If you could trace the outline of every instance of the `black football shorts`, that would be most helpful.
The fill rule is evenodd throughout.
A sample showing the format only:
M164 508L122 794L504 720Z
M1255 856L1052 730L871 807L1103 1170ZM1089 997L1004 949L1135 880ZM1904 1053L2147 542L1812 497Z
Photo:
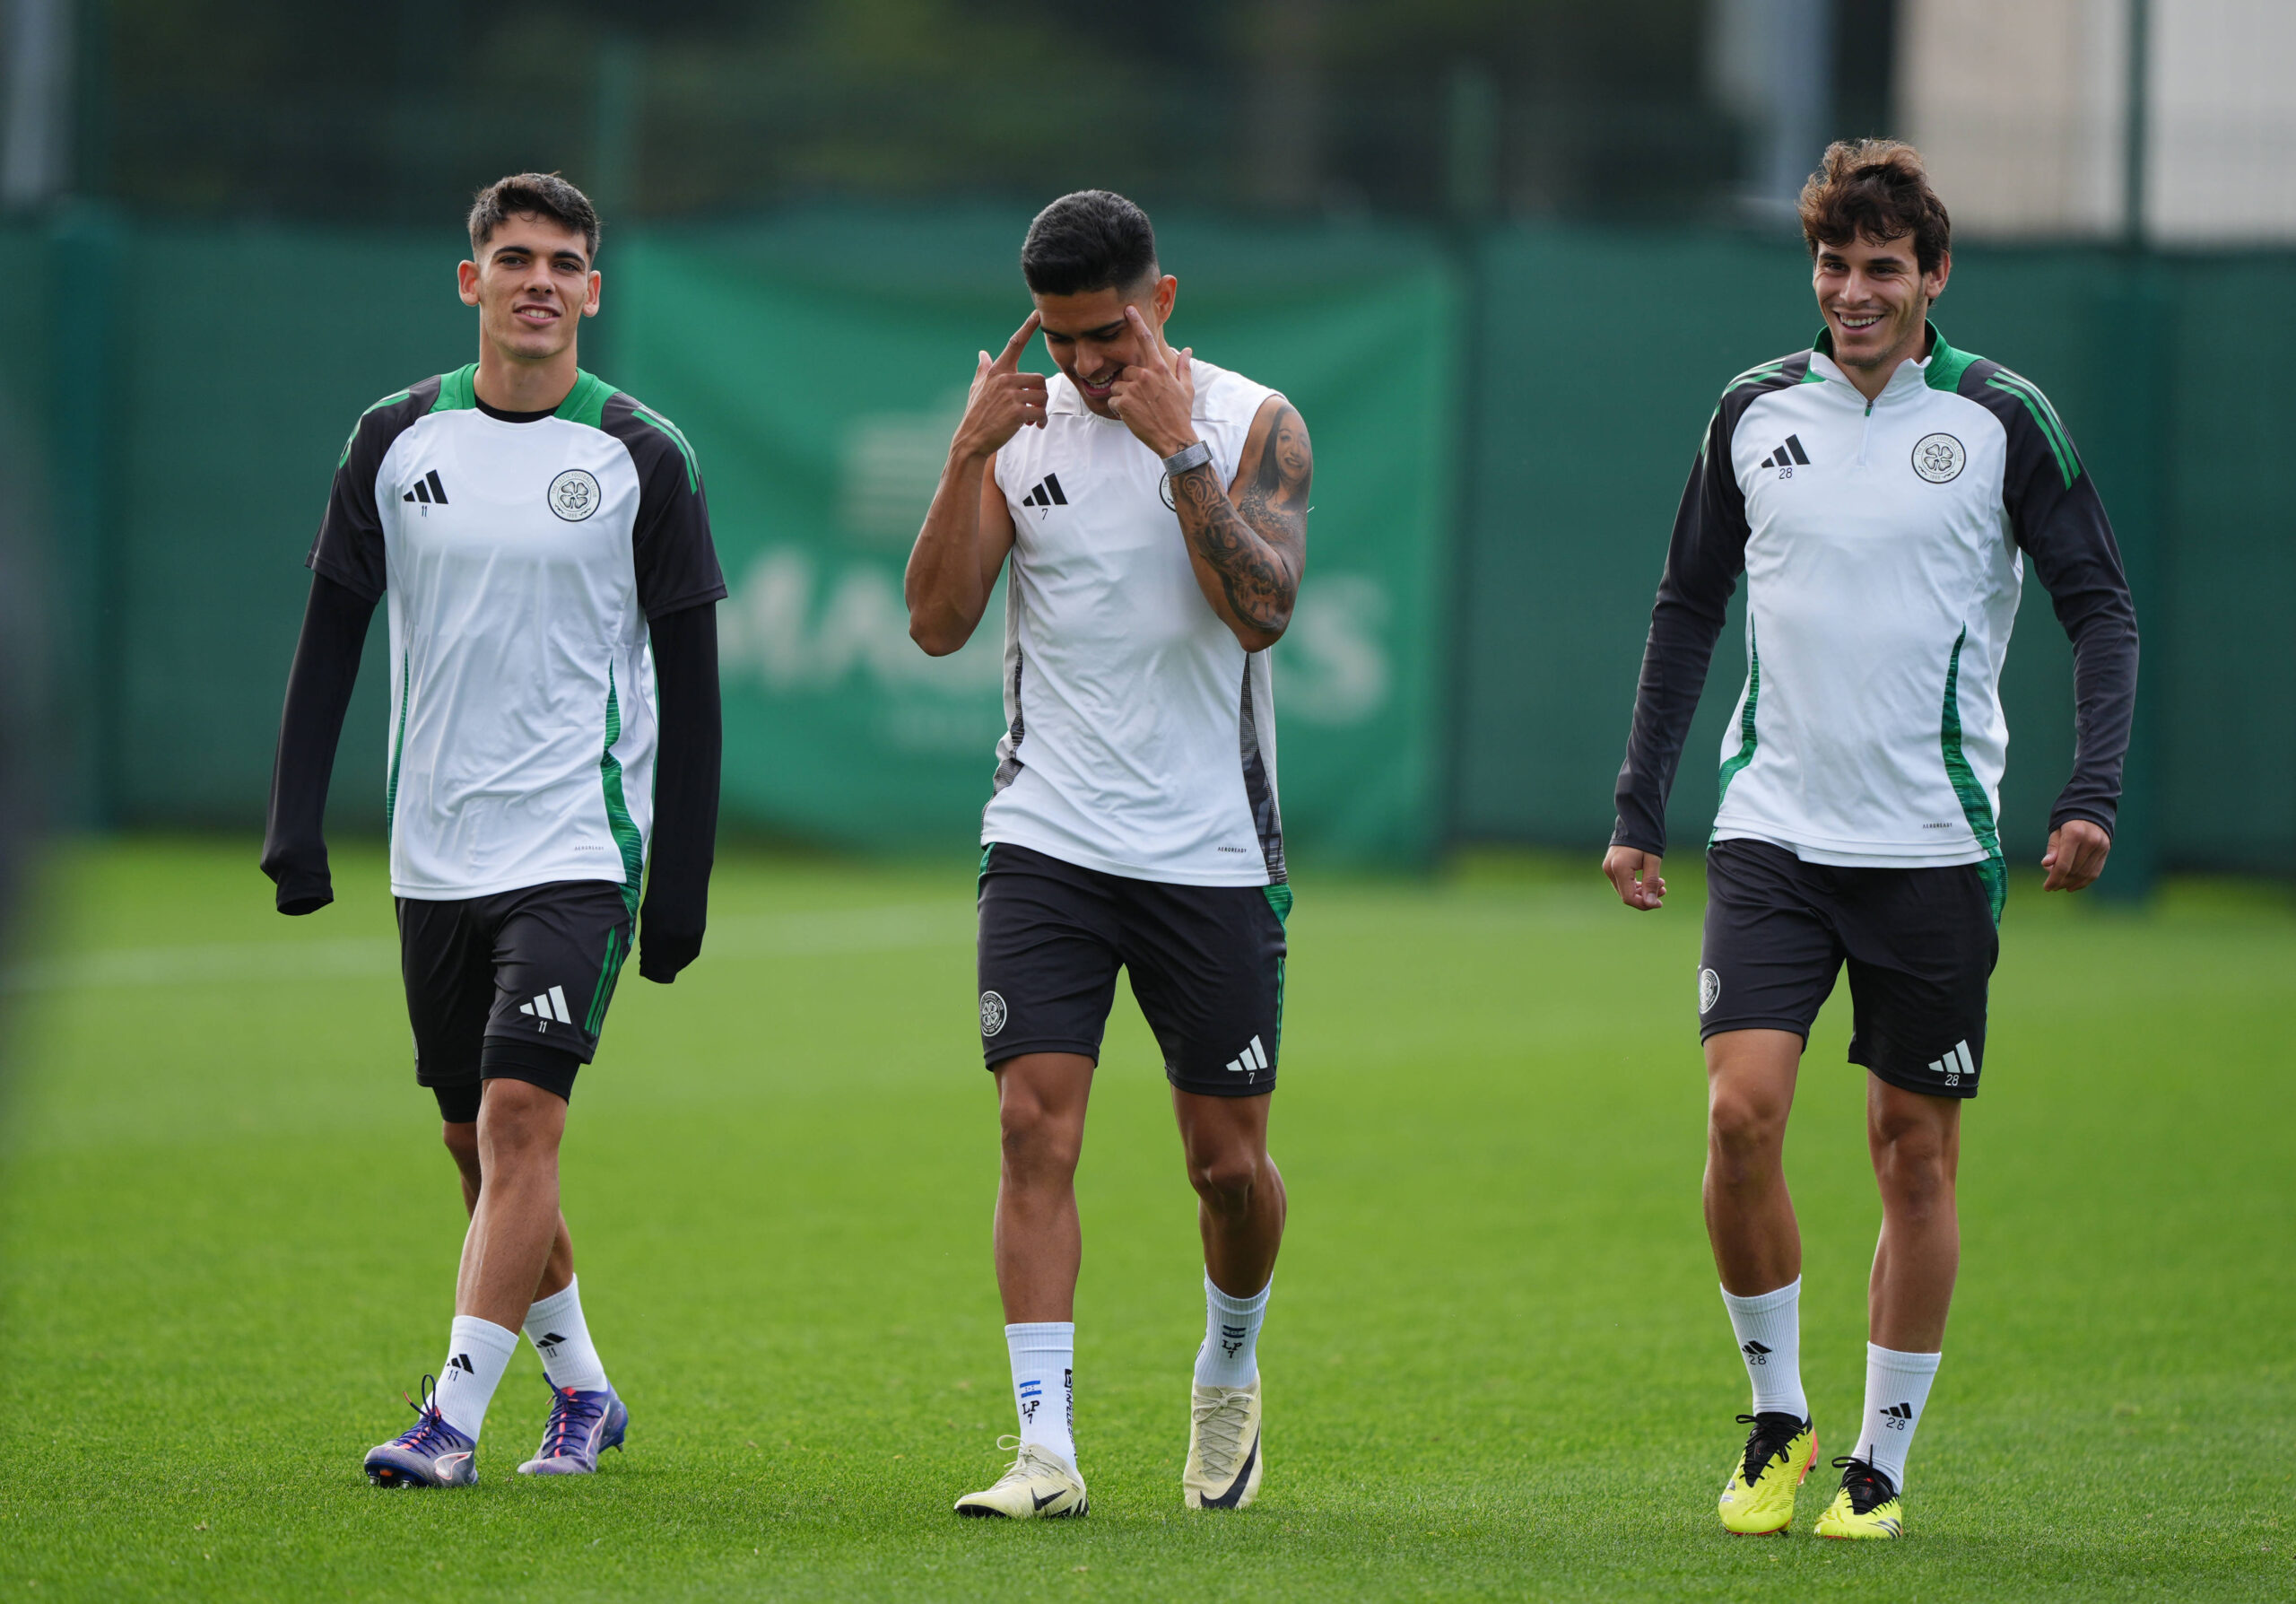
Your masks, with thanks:
M1930 1096L1974 1097L1984 1057L1989 980L1999 953L1992 903L1979 865L1908 868L1836 867L1804 862L1789 850L1767 842L1743 839L1718 841L1708 851L1708 900L1700 981L1700 1039L1738 1029L1769 1028L1806 1034L1847 963L1855 1022L1848 1058L1891 1085Z
M445 1120L475 1120L483 1079L506 1077L528 1081L570 1097L574 1071L592 1059L621 969L631 950L636 920L621 885L597 880L550 883L458 902L398 899L403 974L415 1045L417 1082L436 1093Z
M1184 1092L1248 1097L1273 1091L1281 1042L1290 886L1190 886L1129 878L1072 865L1023 847L998 842L985 853L978 898L979 1019L984 1058L990 1068L1028 1052L1073 1053L1098 1060L1119 968L1128 972L1134 994L1162 1050L1168 1079Z

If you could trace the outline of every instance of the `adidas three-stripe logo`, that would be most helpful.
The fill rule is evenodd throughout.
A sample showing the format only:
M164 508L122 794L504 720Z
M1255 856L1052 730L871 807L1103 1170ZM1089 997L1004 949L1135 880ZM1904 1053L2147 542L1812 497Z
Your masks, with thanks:
M1763 459L1763 465L1785 469L1796 466L1809 466L1811 461L1796 435L1789 434L1783 444L1769 457Z
M1774 1350L1756 1340L1743 1345L1742 1351L1751 1363L1758 1364L1766 1364L1767 1356Z
M1958 1086L1965 1077L1973 1079L1979 1075L1967 1042L1964 1039L1938 1060L1931 1061L1927 1067L1932 1073L1942 1077L1948 1085Z
M1040 519L1054 505L1065 506L1067 501L1056 475L1049 474L1022 499L1024 503L1040 509Z
M545 1354L553 1354L556 1346L567 1339L563 1335L550 1330L536 1341L536 1347Z
M441 505L448 504L448 497L441 480L436 469L432 469L422 478L418 480L411 490L403 495L404 501Z
M1236 1059L1229 1061L1225 1067L1229 1072L1247 1074L1248 1078L1256 1077L1257 1072L1268 1068L1269 1060L1259 1037L1256 1034Z
M1901 1402L1896 1405L1885 1407L1878 1412L1884 1417L1884 1424L1892 1429L1907 1430L1913 1418L1913 1412L1909 1402Z
M535 1017L545 1024L554 1019L559 1023L570 1024L572 1020L561 986L554 985L546 993L536 996L531 1002L521 1004L518 1010L521 1014Z

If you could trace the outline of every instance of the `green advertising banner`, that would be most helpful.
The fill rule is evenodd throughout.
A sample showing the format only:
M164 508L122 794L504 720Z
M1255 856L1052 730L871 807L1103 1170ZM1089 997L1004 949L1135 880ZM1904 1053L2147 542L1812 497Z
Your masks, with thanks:
M909 640L900 580L981 348L999 349L1031 308L1015 264L1025 216L801 220L743 231L652 235L620 248L607 275L611 378L675 419L699 452L731 597L720 611L726 736L725 805L732 820L858 847L955 850L974 840L1001 730L1002 586L972 642L951 658L930 659ZM1166 267L1181 281L1172 339L1285 393L1307 418L1318 460L1307 576L1290 634L1274 649L1280 795L1289 843L1313 857L1393 863L1427 858L1439 829L1436 632L1452 445L1454 291L1439 257L1413 236L1244 238L1178 226L1160 236ZM1053 370L1039 340L1022 366Z

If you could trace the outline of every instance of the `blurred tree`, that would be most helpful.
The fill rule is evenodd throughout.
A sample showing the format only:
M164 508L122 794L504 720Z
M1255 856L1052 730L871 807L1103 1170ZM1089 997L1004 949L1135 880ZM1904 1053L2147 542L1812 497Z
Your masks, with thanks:
M1732 171L1731 127L1701 89L1702 0L1169 0L1152 13L1073 0L535 0L507 7L463 0L378 0L365 6L312 6L304 0L87 0L107 45L100 81L83 86L109 109L110 193L145 208L408 221L448 215L474 186L515 167L541 166L627 188L631 208L656 216L745 208L809 195L1039 196L1089 182L1124 187L1156 202L1292 212L1358 209L1435 214L1457 157L1454 86L1465 64L1491 84L1493 190L1502 209L1633 214L1706 204Z

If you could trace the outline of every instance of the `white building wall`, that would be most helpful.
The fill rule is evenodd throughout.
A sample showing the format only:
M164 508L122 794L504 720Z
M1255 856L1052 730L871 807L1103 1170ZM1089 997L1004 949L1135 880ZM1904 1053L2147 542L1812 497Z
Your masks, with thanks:
M1900 129L1923 151L1961 234L1971 238L2100 237L2122 233L2129 0L1904 0L1900 9L1896 94ZM2296 240L2296 0L2151 0L2148 18L2146 234L2162 244L2236 243Z
M2165 243L2205 243L2296 239L2296 0L2152 0L2150 51L2152 120L2146 178L2148 232Z

